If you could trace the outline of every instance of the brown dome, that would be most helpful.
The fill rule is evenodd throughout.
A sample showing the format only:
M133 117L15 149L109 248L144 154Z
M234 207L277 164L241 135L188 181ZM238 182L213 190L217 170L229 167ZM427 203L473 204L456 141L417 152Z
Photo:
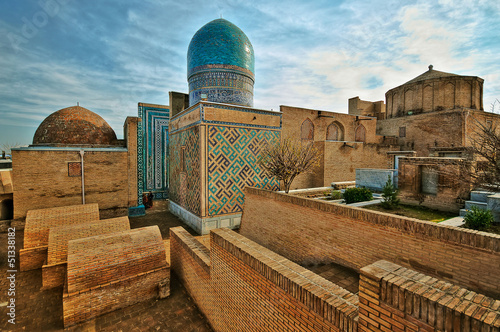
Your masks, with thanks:
M72 106L55 112L48 116L40 125L36 131L33 140L33 145L112 145L116 139L115 132L103 118L87 109L79 106Z

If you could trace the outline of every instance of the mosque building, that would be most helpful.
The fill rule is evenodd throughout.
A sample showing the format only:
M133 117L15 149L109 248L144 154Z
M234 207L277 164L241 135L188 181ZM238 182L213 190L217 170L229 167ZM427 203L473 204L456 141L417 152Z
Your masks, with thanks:
M169 137L169 186L170 210L200 233L205 234L214 228L224 227L239 228L244 199L244 187L251 186L275 190L279 188L279 184L276 180L267 178L257 164L263 145L280 139L281 123L281 113L262 110L253 108L254 62L253 48L248 38L238 27L224 19L217 19L207 24L197 31L189 45L188 56L189 107L170 118Z

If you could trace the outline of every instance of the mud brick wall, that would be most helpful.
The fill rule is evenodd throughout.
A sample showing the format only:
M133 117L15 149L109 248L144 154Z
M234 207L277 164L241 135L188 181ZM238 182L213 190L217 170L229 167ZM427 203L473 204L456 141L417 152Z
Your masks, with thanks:
M28 210L79 204L82 202L82 195L81 176L69 176L68 169L68 163L73 162L80 163L80 157L79 150L56 150L28 149L28 150L13 150L13 182L16 188L14 195L14 219L22 220L26 215ZM127 215L129 199L129 176L128 172L129 162L128 151L124 148L111 148L105 151L85 150L84 161L85 185L85 202L90 203L98 203L101 210L101 217L108 218Z
M214 329L218 331L233 331L237 330L254 331L286 330L301 331L357 331L357 311L358 297L353 294L234 232L224 228L211 231L210 248L210 262L207 262L208 256L207 249L192 237L181 227L171 229L171 251L172 267L181 279Z
M364 331L500 331L500 301L485 296L449 283L428 276L386 261L380 261L361 269L359 300L359 330Z
M98 220L99 220L99 211L98 204L94 203L94 204L77 205L65 206L61 207L31 210L27 212L24 236L24 249L48 245L49 228L54 227L71 224L76 224Z
M53 264L61 263L67 261L68 242L71 240L107 234L129 230L130 229L130 225L128 217L118 217L95 222L91 222L74 225L61 226L51 228L49 232L48 253L47 264Z
M134 276L141 273L167 266L165 249L158 226L151 226L110 234L96 236L88 238L72 240L68 242L67 285L68 293L72 293Z
M246 188L245 204L240 234L293 261L301 264L325 262L334 262L357 269L383 259L402 265L493 297L500 297L500 284L497 279L500 274L500 235L481 232L448 226L357 208L252 188Z

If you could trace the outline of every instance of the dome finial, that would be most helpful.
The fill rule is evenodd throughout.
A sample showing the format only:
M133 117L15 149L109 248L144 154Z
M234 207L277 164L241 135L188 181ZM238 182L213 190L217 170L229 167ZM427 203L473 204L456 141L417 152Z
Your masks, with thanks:
M430 72L430 70L433 70L433 66L431 63L428 67Z

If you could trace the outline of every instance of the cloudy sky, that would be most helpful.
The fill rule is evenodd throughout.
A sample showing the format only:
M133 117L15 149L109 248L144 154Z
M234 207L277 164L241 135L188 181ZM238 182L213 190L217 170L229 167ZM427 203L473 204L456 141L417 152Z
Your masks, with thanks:
M278 110L281 104L347 113L347 99L357 96L365 100L383 100L386 91L407 81L426 71L430 63L436 70L485 78L484 103L486 110L500 95L500 2L496 0L474 1L433 0L425 1L338 1L324 0L296 1L255 0L251 1L223 1L118 0L96 1L54 0L5 0L0 3L0 144L29 144L37 127L44 118L54 111L77 103L103 116L122 138L125 117L137 115L137 102L168 104L168 91L187 92L186 69L186 55L191 36L206 23L221 16L235 24L245 32L253 44L256 62L256 78L254 104L256 108Z

